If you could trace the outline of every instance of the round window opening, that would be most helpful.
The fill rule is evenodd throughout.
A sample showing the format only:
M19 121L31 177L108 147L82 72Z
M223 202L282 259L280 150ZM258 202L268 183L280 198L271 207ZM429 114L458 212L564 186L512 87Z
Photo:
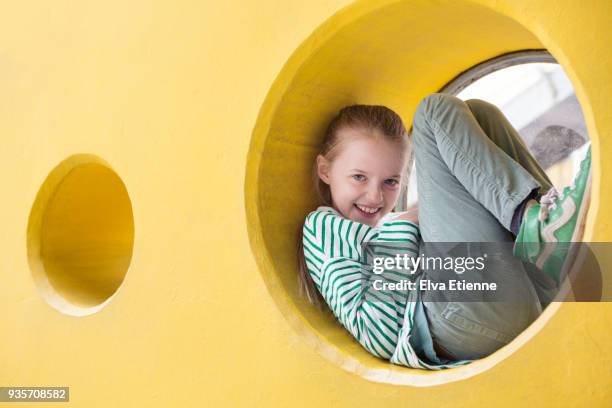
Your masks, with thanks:
M372 104L388 106L400 115L409 128L418 103L427 95L438 91L455 94L462 98L487 98L468 94L468 83L519 63L517 59L503 61L504 66L491 65L476 75L472 69L481 68L484 61L492 62L496 56L507 57L512 50L515 58L524 50L544 50L555 44L544 44L525 26L503 14L469 1L419 2L402 1L384 5L358 2L337 13L314 32L291 56L274 82L261 109L253 132L246 171L245 202L250 243L261 274L271 296L284 316L301 338L327 359L345 370L372 381L398 385L431 386L461 380L484 372L508 357L528 359L521 347L544 328L561 304L553 301L538 318L514 339L491 355L463 366L435 371L415 369L393 364L368 353L338 322L327 306L320 310L309 304L299 293L296 240L307 214L319 205L313 186L312 167L329 120L343 107L352 104ZM553 95L537 116L522 119L525 123L516 125L537 157L534 141L543 139L545 148L553 138L576 133L587 139L586 131L577 124L557 121L558 113L542 127L538 125L541 119L562 106L569 95L566 88L554 88ZM558 173L560 181L570 166L564 163L571 155L565 150L558 155L546 155L537 160L550 160L550 165L543 165L552 177ZM525 93L558 80L555 71L540 69L540 77L546 78L524 86ZM532 59L520 63L555 63L546 51L524 53ZM412 197L408 190L398 207L403 209ZM570 70L566 72L574 82L576 78Z
M47 303L64 314L82 316L97 312L111 300L125 278L131 260L134 238L134 224L131 203L124 183L105 161L93 155L80 154L69 157L52 170L40 188L30 213L27 235L28 259L35 283L40 294Z

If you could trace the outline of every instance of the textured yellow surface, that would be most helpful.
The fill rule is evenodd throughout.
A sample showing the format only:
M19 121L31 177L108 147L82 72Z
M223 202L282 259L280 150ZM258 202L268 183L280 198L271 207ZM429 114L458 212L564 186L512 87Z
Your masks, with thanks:
M369 356L327 317L312 311L296 298L294 233L312 202L306 173L318 132L335 108L352 101L390 104L409 121L418 100L470 66L501 53L527 48L546 48L562 63L576 90L594 146L594 193L586 239L610 241L612 192L605 188L612 161L610 98L610 49L612 5L609 1L360 1L354 4L344 1L143 1L22 2L6 4L0 16L0 122L3 199L0 212L2 337L0 341L0 386L71 386L71 407L264 406L523 406L611 406L612 398L611 304L562 304L550 309L514 346L457 373L429 373L391 366ZM28 223L40 189L56 166L76 154L92 154L104 161L125 186L129 201L113 187L108 190L125 201L112 205L121 216L122 257L131 253L131 263L117 292L100 311L80 316L60 312L42 297L28 258ZM93 290L83 304L99 302L108 292ZM129 238L129 224L133 218L133 243Z

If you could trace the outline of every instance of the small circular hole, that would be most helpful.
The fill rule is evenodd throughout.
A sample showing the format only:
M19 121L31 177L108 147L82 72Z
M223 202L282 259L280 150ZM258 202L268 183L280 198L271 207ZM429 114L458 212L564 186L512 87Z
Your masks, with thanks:
M30 214L27 238L29 262L37 288L45 300L53 307L66 314L80 316L96 312L109 302L123 281L131 261L134 238L134 224L131 203L124 183L106 162L92 155L76 155L68 158L51 171L38 193Z

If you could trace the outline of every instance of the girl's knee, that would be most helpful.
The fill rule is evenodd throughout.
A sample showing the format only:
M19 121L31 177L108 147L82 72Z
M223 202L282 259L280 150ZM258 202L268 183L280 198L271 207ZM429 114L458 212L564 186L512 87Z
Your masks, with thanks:
M429 128L432 121L436 121L442 111L449 109L450 105L461 103L464 103L459 99L449 94L435 93L431 93L424 97L419 103L415 112L413 120L413 133L412 133L414 145L418 149L425 139L430 138L432 133L426 130Z
M471 99L464 102L468 105L468 106L474 115L489 115L487 116L496 115L501 115L502 113L496 105L480 99Z
M440 108L448 109L450 105L450 107L463 103L460 99L454 96L449 94L439 93L431 93L423 98L419 103L416 110L415 115L415 119L418 117L422 118L426 118L430 117L435 114Z

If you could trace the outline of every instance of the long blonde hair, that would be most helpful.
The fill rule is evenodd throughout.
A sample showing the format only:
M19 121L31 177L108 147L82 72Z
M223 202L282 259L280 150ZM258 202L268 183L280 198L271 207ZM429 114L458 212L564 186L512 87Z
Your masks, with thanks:
M362 133L373 138L375 134L381 135L385 140L399 145L403 151L407 151L409 155L408 166L412 163L412 149L410 149L409 136L401 117L392 110L384 106L376 105L353 105L342 108L328 125L320 149L319 154L331 162L338 155L339 147L345 140L339 136L341 129L349 128L366 131ZM303 242L303 226L299 227L297 247L298 263L298 282L300 293L312 304L318 307L325 303L307 267L304 255ZM312 168L312 176L315 190L322 205L332 206L330 187L317 176L316 160Z

